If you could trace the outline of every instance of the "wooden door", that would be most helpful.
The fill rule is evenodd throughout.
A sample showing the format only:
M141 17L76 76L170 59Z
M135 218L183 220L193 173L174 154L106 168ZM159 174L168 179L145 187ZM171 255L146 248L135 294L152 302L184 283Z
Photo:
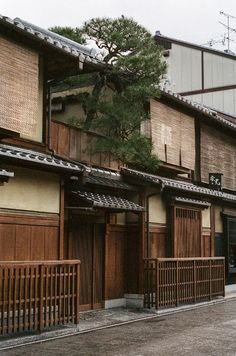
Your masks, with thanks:
M190 208L174 206L172 211L173 215L173 227L172 231L173 241L173 257L177 258L190 257L201 257L201 210L199 209Z
M75 258L81 261L80 297L80 310L88 310L101 308L103 299L103 287L104 283L103 278L104 272L104 241L105 229L103 224L76 224L72 229L69 242L69 258Z

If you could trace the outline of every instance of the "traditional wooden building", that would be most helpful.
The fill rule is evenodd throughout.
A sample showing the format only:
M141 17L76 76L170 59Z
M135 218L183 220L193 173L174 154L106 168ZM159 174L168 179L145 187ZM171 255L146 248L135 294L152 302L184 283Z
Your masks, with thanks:
M156 176L125 168L110 155L92 154L86 149L92 140L100 138L98 133L85 132L63 119L64 113L79 115L75 94L65 94L62 101L53 102L55 112L51 115L50 85L70 75L102 70L104 66L89 49L64 38L18 19L12 20L1 16L0 57L1 85L0 104L0 184L0 284L0 334L36 329L69 322L77 323L79 310L130 305L142 306L145 277L143 270L143 258L174 257L207 257L209 262L212 256L224 254L233 268L234 239L235 183L230 164L235 165L235 123L204 107L195 104L169 92L163 92L161 98L150 103L151 120L142 127L154 142L154 150L163 162ZM209 188L208 172L224 174L223 192ZM218 161L218 151L222 145L222 156ZM60 112L60 121L57 120L56 109ZM221 168L222 158L227 163ZM217 285L223 281L222 276L218 280ZM228 151L232 156L229 160Z
M78 323L78 310L125 305L127 245L127 211L139 216L145 209L139 205L138 192L136 188L125 182L117 171L106 169L101 167L117 168L119 163L111 157L91 155L84 150L94 135L51 121L50 83L68 76L102 69L102 63L98 61L90 50L64 38L19 19L11 20L5 17L1 17L0 55L1 87L0 104L0 156L1 160L0 179L1 184L0 217L0 334L36 329L42 329L49 326L71 322ZM133 228L130 234L139 234ZM97 168L90 166L96 164Z
M194 103L172 92L162 91L161 99L150 101L150 119L142 125L143 132L152 138L155 153L160 157L161 164L156 176L126 168L120 169L120 162L114 163L111 159L104 161L101 155L87 155L80 149L86 145L82 142L88 139L88 134L68 123L73 114L75 120L77 112L80 117L80 103L76 98L82 88L74 86L72 92L68 88L54 95L53 105L61 105L59 113L54 110L53 119L53 140L56 151L59 143L63 141L65 145L60 147L61 152L65 153L67 157L72 157L99 167L100 174L110 174L110 178L117 175L124 182L129 184L129 191L136 190L139 194L140 204L146 208L146 212L138 216L127 214L124 222L113 215L114 221L112 225L120 229L121 225L125 226L126 236L126 242L122 245L118 234L116 239L126 252L118 263L126 269L123 293L111 293L111 302L103 305L131 305L142 306L143 300L143 258L205 258L209 260L215 256L228 256L225 237L223 231L223 221L221 211L229 213L235 210L234 175L219 163L216 163L219 147L225 148L224 154L226 161L228 149L234 155L235 146L234 139L235 125L232 118L227 117L205 107ZM223 192L209 187L209 173L224 173L224 179ZM224 130L225 141L233 140L226 149L222 141L218 143L217 138ZM215 155L214 167L210 158L213 151ZM92 133L93 137L99 139L99 135ZM119 171L112 173L111 168ZM78 248L78 257L80 252ZM221 274L221 283L223 278Z

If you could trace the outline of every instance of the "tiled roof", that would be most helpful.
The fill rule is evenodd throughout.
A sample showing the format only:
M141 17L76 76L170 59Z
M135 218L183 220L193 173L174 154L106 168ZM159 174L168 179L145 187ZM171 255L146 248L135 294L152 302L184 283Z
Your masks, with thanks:
M37 40L42 42L50 46L61 50L68 54L78 58L81 63L86 62L91 62L96 64L100 63L101 65L102 63L96 56L95 50L79 44L76 42L59 35L48 30L43 29L37 26L27 22L19 18L11 19L5 16L0 15L0 25L2 24L5 26L11 27L15 30L24 34L28 37L30 36L33 37Z
M16 160L27 163L28 162L42 166L53 168L57 170L62 170L67 171L67 170L74 173L78 173L82 172L86 169L83 165L78 163L76 164L54 157L54 156L41 153L30 150L24 149L17 147L0 144L0 158L7 158L11 160Z
M97 208L95 207L102 208L124 211L135 211L139 212L144 211L144 208L139 205L132 202L126 199L120 197L109 195L96 193L80 191L81 190L74 190L73 189L72 194L77 196L86 202L92 207Z
M213 197L229 201L236 202L236 195L199 186L192 183L168 178L154 175L143 172L130 169L126 168L122 168L122 174L143 180L150 183L162 185L163 188L169 188L174 189L185 192L194 193L205 196Z
M185 97L166 89L162 89L161 92L163 96L169 97L169 98L178 102L207 116L211 119L217 122L223 126L228 128L234 131L236 131L236 124L233 122L219 115L218 115L217 111L211 109L201 104L195 102Z
M14 177L14 172L11 172L4 169L0 169L0 179L3 178L10 178Z
M208 207L211 205L209 202L200 200L187 198L183 197L174 197L174 201L181 203L187 203L193 205L203 206Z
M129 185L129 184L117 179L112 179L112 177L108 178L91 175L90 174L87 178L86 176L86 183L95 185L102 186L115 189L129 190L135 190L133 186Z

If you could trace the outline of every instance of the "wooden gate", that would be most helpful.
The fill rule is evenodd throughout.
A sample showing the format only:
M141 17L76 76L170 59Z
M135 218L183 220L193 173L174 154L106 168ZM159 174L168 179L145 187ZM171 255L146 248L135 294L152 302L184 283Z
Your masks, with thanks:
M104 242L105 228L103 224L77 224L73 225L69 243L69 255L75 258L79 257L81 264L80 297L80 310L85 310L98 309L102 307L103 295L103 287L104 283L103 279L104 271Z
M177 258L186 257L201 257L201 209L190 208L175 206L173 208L173 242L173 257Z

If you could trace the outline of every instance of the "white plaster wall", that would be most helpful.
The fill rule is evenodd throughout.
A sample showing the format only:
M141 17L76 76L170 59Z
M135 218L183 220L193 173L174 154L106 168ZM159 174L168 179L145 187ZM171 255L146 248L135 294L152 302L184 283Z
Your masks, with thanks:
M215 206L215 232L218 233L222 233L223 231L223 221L221 216L222 208L221 206Z
M188 91L201 89L201 51L176 44L172 44L172 47L170 51L170 56L168 60L169 66L167 72L172 84L172 90L178 92Z
M210 222L210 208L206 209L203 209L202 212L202 227L209 228L211 227Z
M0 187L0 208L24 210L29 211L53 213L59 213L59 206L60 188L59 177L55 174L23 168L15 167L5 167L7 168L15 173L15 177L10 179L9 182Z
M221 56L214 54L204 52L204 85L206 89L208 88L235 84L236 80L236 61L232 59Z
M149 219L150 223L160 223L165 224L166 222L166 207L161 197L161 196L157 195L159 196L154 196L149 199Z

